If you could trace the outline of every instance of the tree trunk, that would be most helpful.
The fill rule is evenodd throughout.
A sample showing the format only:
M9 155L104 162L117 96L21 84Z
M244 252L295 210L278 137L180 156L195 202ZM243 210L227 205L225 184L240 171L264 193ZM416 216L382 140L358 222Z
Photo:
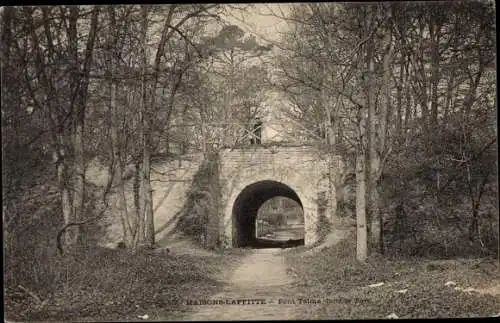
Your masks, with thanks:
M68 164L65 138L67 135L59 123L60 117L58 113L62 109L58 105L55 99L56 94L53 88L52 80L49 77L44 59L44 54L41 48L32 15L32 9L28 7L23 7L24 15L28 24L28 29L31 37L33 50L35 51L35 56L38 79L37 80L43 87L46 98L39 108L43 108L48 120L54 130L51 135L53 150L53 160L56 166L57 179L61 206L61 210L64 222L63 227L72 221L73 215L73 208L68 185ZM65 244L73 244L72 230L66 230L62 238ZM45 35L49 35L48 24L45 22L44 27ZM54 48L49 46L49 51ZM53 52L48 52L53 55Z
M85 174L84 135L85 113L86 109L90 67L92 62L92 56L97 29L99 9L95 5L92 13L91 22L83 64L83 71L80 71L78 57L78 44L77 23L79 11L78 6L70 6L70 20L69 37L70 45L69 47L72 60L74 74L73 79L73 94L76 99L76 111L74 117L74 171L75 173L73 207L74 205L73 221L80 222L84 220L85 216L85 203L86 197ZM87 238L84 225L76 226L76 233L79 244L83 245Z
M478 71L473 79L471 76L471 82L463 103L463 113L465 114L466 126L468 126L468 122L470 118L473 104L476 100L477 89L480 83L481 78L484 72L484 64L482 55L481 48L478 48L478 61L479 59L478 66L479 64Z
M71 93L74 101L70 103L75 106L75 112L73 116L73 141L74 163L73 167L74 171L73 190L73 217L70 222L79 222L83 220L84 214L85 192L85 170L83 148L83 138L84 108L82 100L82 94L80 88L81 79L79 67L77 37L77 22L79 11L77 6L70 6L68 37L69 44L68 48L72 73L71 74ZM83 238L81 230L82 226L74 226L68 229L72 231L76 240L71 242L82 242Z
M152 113L155 113L155 92L158 79L158 71L161 58L166 40L166 33L168 29L167 24L171 18L172 10L172 6L169 15L166 19L166 23L162 32L162 35L155 59L153 81L151 85L151 89L150 104L148 104L147 95L148 89L147 82L145 75L147 63L146 58L146 43L143 43L142 54L144 59L143 64L144 71L143 76L143 93L142 116L142 158L141 177L142 211L141 218L144 222L144 238L143 242L151 247L155 244L154 220L152 202L151 171L151 146L152 148L151 135ZM147 31L147 8L143 6L143 30Z
M121 149L118 133L119 133L117 121L119 118L116 103L116 86L115 81L111 80L110 89L111 132L111 138L114 154L114 161L117 165L115 175L118 192L118 209L121 218L123 229L123 241L127 247L133 246L133 229L131 225L129 211L128 213L127 200L125 190L125 182L123 178L125 169L125 163L122 148Z
M154 222L152 202L152 191L150 175L151 166L150 164L151 160L150 151L150 140L149 129L145 127L145 132L144 139L145 143L143 149L142 177L143 184L142 185L142 197L143 201L145 225L145 243L151 247L155 245L155 235Z
M403 133L404 142L407 143L411 137L411 128L410 130L412 119L412 109L411 102L412 104L409 82L409 74L410 76L409 66L407 66L406 71L406 76L407 76L406 80L407 84L405 94L405 100L404 125L404 135Z
M146 214L145 211L146 207L145 198L147 198L144 193L149 185L145 181L146 174L144 164L145 159L149 160L149 156L144 157L144 151L149 152L143 148L147 143L145 135L147 131L144 126L148 124L147 117L147 79L146 75L148 66L146 49L147 43L148 17L148 8L145 6L141 6L141 34L142 42L140 50L141 62L141 98L138 129L139 135L141 142L141 155L142 161L136 163L140 163L139 178L140 178L138 192L140 197L139 202L139 214L137 226L137 232L134 243L134 248L136 248L139 244L144 242L145 238L145 218ZM149 164L145 166L149 168Z
M383 61L383 89L384 99L379 109L379 119L378 136L379 140L378 145L378 152L375 152L375 158L371 162L372 170L371 195L372 199L371 203L374 217L372 218L373 224L373 240L374 246L378 244L379 252L383 255L383 214L380 208L380 189L379 184L382 173L384 167L383 163L389 151L387 150L388 134L387 127L388 129L389 118L392 114L391 89L390 85L391 75L391 67L394 49L392 45L392 18L390 8L389 13L386 35L384 43L387 46Z
M452 69L450 77L449 77L447 85L446 98L444 109L443 123L444 125L447 121L449 112L452 105L453 91L453 89L455 85L455 73L456 73L455 69Z
M481 181L478 186L480 186L476 189L477 193L477 197L475 197L475 193L473 187L472 180L470 174L470 169L467 165L469 196L470 196L472 211L472 216L471 221L469 227L469 238L471 241L475 241L479 234L479 210L481 203L481 199L483 195L488 179L490 173L486 173Z
M367 232L366 219L365 194L366 194L365 187L365 160L364 155L361 148L358 148L356 159L356 207L357 229L357 252L356 254L357 260L362 262L366 261L368 254Z
M127 206L127 200L125 190L124 174L125 168L125 160L124 149L119 139L124 134L120 132L119 121L120 117L117 105L117 94L118 82L115 75L115 60L117 56L117 35L119 32L117 29L115 17L115 10L113 6L108 6L107 9L109 16L108 44L107 55L107 70L109 89L110 137L112 146L113 158L113 162L116 166L115 177L118 190L117 203L123 230L123 242L128 247L133 247L133 229L131 225L130 218Z
M438 123L438 86L440 78L439 72L440 74L439 66L440 68L439 43L440 39L439 35L440 31L440 26L437 25L431 15L431 20L429 26L429 31L431 39L431 101L431 119L429 123L432 130L437 129Z
M328 98L328 94L324 84L321 86L320 95L321 105L325 111L326 119L325 126L326 124L324 137L325 135L326 142L331 148L333 151L336 141L335 131L336 125L336 118L333 111ZM323 83L327 83L326 82L327 73L326 72L323 79Z
M356 175L356 212L357 240L356 257L358 261L365 262L368 256L368 227L369 221L367 218L367 189L366 185L367 167L369 164L369 157L372 141L373 130L372 126L374 110L373 103L373 91L371 88L372 82L373 58L372 56L373 38L368 40L365 54L366 64L364 70L366 77L363 85L366 98L365 102L368 110L368 118L365 117L365 113L361 107L359 110L358 125L359 129L358 140L356 151L355 171ZM364 137L367 136L367 152L364 148ZM367 18L368 25L372 24Z
M145 240L145 231L144 196L143 192L144 190L144 173L143 160L136 162L136 167L139 167L138 174L138 185L136 186L138 199L138 203L137 205L138 209L137 228L137 232L134 241L134 248L138 248L136 247ZM144 145L144 134L143 123L144 113L143 108L141 108L140 115L140 123L138 127L138 131L140 135L141 141L141 146ZM141 105L145 105L145 100L143 97ZM141 152L141 158L144 159L143 150ZM143 96L146 97L145 93ZM145 89L142 90L145 91Z
M75 134L74 136L75 140L74 144L75 158L75 167L74 165L75 178L73 204L74 209L73 220L75 222L80 222L84 220L85 216L85 196L86 192L85 181L85 157L83 151L84 151L83 144L84 146L83 133L83 120L79 118L80 119L78 123L75 127ZM80 245L84 244L86 240L84 227L81 225L75 227L77 241Z
M10 54L11 45L12 39L12 22L14 17L14 13L15 7L4 6L2 9L1 18L0 22L2 25L1 41L3 48L2 53L2 59L1 61L2 69L5 73L5 67L9 66Z
M403 97L402 89L404 82L404 67L403 69L404 61L404 57L405 56L401 55L399 66L400 66L400 70L398 84L396 85L397 89L396 100L396 135L398 139L402 138L402 117L403 119L402 110L402 95Z
M154 62L150 102L149 106L146 104L143 105L143 113L142 117L143 123L142 129L143 133L143 143L142 184L142 190L145 224L145 242L152 248L155 243L155 233L153 207L152 190L150 176L151 166L152 132L151 126L152 124L152 114L156 112L156 88L159 80L161 59L164 55L166 42L171 38L173 32L170 26L172 22L176 5L171 5L165 21L156 53ZM170 115L174 95L179 84L173 85L170 101L168 114ZM147 29L147 9L143 6L143 30ZM189 18L189 14L176 25L176 29ZM143 56L145 59L145 48L146 44L144 42L143 47ZM144 66L148 63L144 60ZM146 84L144 79L142 84ZM148 102L144 99L144 103Z
M141 213L141 188L140 190L141 184L141 163L138 159L134 163L135 168L133 188L134 201L135 213L135 219L133 227L133 248L137 247L139 241L139 237L143 237L144 229L141 230L141 226L143 227L141 219L142 218ZM141 234L142 231L142 236Z
M424 41L425 37L424 24L421 20L419 28L419 37L420 41L419 46L419 56L415 58L419 66L415 66L415 75L419 78L417 82L419 86L417 94L419 101L421 109L422 128L425 132L429 123L428 91L428 82L427 77L425 71L425 66Z
M73 218L73 206L72 206L68 187L67 186L67 167L63 158L63 153L54 152L57 171L57 177L60 195L61 197L61 207L63 218L64 224L67 224L71 222ZM64 245L70 245L74 244L75 240L75 235L74 231L70 230L66 230L64 236Z
M374 59L373 55L374 45L373 40L370 40L367 46L367 63L368 67L367 82L365 86L366 90L368 111L367 126L367 142L368 154L366 154L366 170L367 174L366 189L366 205L367 209L366 216L366 221L369 244L371 246L373 239L373 234L372 225L374 220L377 219L377 213L374 207L377 198L375 194L376 176L379 166L376 145L376 126L378 122L376 113L375 82Z
M474 205L472 211L472 216L471 221L469 227L469 240L473 242L477 240L476 239L478 236L478 207L475 206L477 205Z

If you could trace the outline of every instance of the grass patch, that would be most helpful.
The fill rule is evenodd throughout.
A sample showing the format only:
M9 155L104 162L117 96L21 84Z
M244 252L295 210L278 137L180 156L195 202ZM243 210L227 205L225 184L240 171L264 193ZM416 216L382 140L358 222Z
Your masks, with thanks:
M222 283L215 279L238 263L238 255L216 254L212 256L172 255L159 250L144 251L134 254L126 250L92 249L85 251L75 252L51 260L52 269L59 274L46 288L37 288L29 285L29 281L23 284L43 301L43 305L36 303L34 298L21 290L18 286L7 286L5 293L5 315L7 319L16 321L71 320L96 320L100 321L117 320L138 320L138 315L148 314L150 320L160 320L181 314L188 309L182 306L182 300L186 298L199 298L208 296L221 291Z
M297 277L296 289L298 294L321 300L320 304L303 306L302 319L351 319L384 318L393 313L402 318L488 317L500 312L500 295L483 295L476 293L466 293L444 285L448 281L452 281L462 288L472 287L476 288L500 284L500 273L493 259L479 260L475 259L461 259L441 261L427 261L420 259L410 259L390 260L379 257L371 259L364 264L355 261L355 243L349 240L345 240L335 246L325 249L314 254L296 253L287 253L287 262L290 271L294 272ZM384 282L382 286L371 288L367 285ZM407 289L407 293L399 293L395 291ZM331 300L327 305L326 298Z

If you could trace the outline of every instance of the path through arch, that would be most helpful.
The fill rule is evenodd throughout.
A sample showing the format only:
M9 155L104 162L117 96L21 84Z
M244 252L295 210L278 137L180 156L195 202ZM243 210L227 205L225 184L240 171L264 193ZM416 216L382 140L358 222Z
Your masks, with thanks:
M278 196L289 198L298 203L302 209L302 203L296 192L289 186L280 182L269 180L262 180L254 183L245 187L238 195L233 205L232 212L232 223L233 227L232 242L232 247L253 247L255 248L272 246L263 245L262 241L256 238L256 221L259 209L266 201Z

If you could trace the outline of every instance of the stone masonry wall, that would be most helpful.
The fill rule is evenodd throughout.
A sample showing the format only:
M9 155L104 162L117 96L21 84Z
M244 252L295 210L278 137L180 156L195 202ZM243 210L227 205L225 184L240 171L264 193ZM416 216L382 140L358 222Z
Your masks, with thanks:
M237 197L244 188L254 183L265 180L271 180L283 183L293 189L301 200L304 209L305 229L305 244L310 245L317 242L318 205L317 200L320 193L324 191L328 200L335 200L335 189L329 185L329 173L331 165L341 165L337 162L331 163L326 159L322 158L320 152L313 147L264 147L256 146L252 147L231 150L227 149L220 151L221 171L222 202L220 230L223 234L220 238L225 240L227 245L231 245L232 231L232 207ZM332 223L336 221L336 216L330 207L327 213Z
M191 185L194 176L201 164L203 158L202 154L190 154L182 157L182 160L169 161L152 164L151 180L153 192L153 199L154 221L156 232L156 241L161 248L165 244L165 240L176 234L175 228L187 200L187 193ZM118 242L122 240L123 232L119 215L117 211L117 194L114 193L110 195L110 210L102 220L102 225L106 226L106 235L101 239L100 244L110 247L115 247ZM107 173L104 167L94 164L87 171L87 179L92 182L98 185L104 185L107 180ZM134 212L133 183L133 176L126 183L126 192L127 208L129 212ZM128 172L133 172L132 167Z
M232 213L234 204L239 194L248 186L257 182L269 180L282 183L294 190L303 205L305 225L305 245L311 245L317 242L318 208L318 199L323 192L328 200L327 217L333 228L341 228L343 222L335 213L335 185L330 184L341 172L342 165L338 158L328 159L314 147L300 146L296 147L264 146L252 146L246 148L232 149L224 149L219 152L219 167L221 195L219 215L217 219L211 219L217 225L211 225L210 234L219 236L219 240L229 246L231 245L233 230ZM203 159L202 154L186 155L182 161L165 162L153 165L152 179L154 216L156 232L156 239L160 247L167 244L166 239L176 234L175 229L182 211L186 204L188 191ZM119 215L116 211L116 196L114 193L111 197L111 210L102 223L107 226L106 235L102 240L101 245L114 246L122 239L122 230ZM106 182L106 170L93 165L87 172L88 179L99 186ZM131 178L126 184L127 206L130 212L134 212L132 182Z

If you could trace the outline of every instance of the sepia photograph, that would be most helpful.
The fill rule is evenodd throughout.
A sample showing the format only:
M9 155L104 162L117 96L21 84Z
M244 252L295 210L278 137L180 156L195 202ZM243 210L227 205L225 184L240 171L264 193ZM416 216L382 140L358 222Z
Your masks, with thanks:
M1 43L1 113L3 248L3 313L5 322L125 322L413 319L480 318L500 317L500 263L498 165L496 2L489 0L441 1L319 2L17 5L0 7Z

